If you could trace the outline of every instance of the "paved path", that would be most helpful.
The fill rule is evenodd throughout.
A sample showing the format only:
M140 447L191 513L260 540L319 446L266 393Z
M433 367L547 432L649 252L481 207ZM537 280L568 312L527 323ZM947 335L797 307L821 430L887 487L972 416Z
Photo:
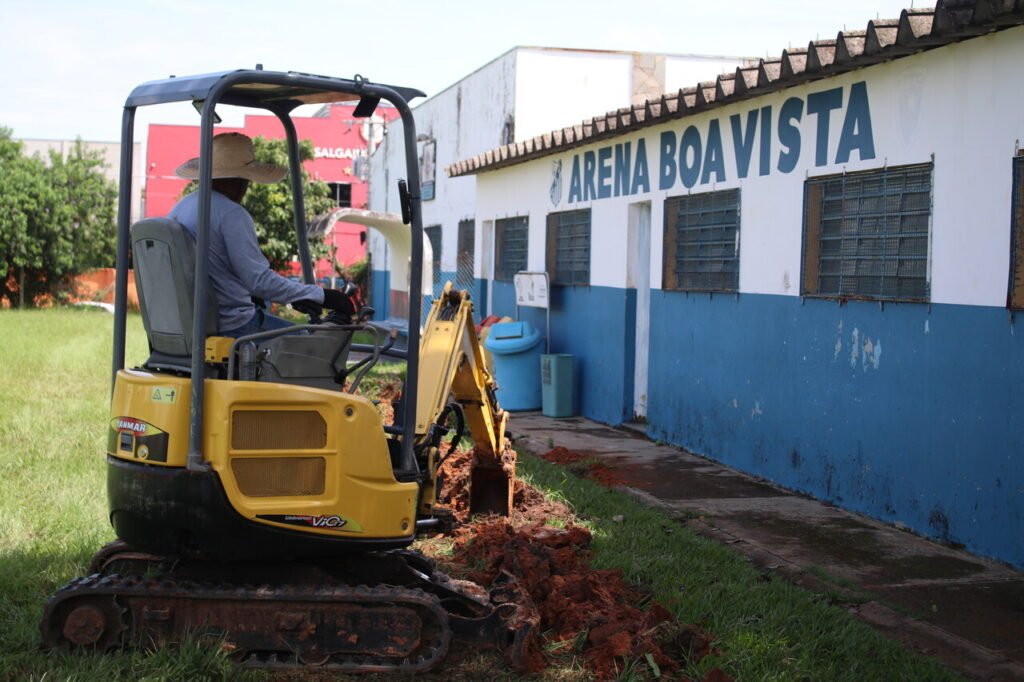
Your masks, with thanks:
M1007 567L924 539L916 535L790 491L672 447L656 444L633 432L612 428L582 418L550 419L535 413L516 413L509 422L516 446L541 455L553 445L593 454L625 481L629 492L672 513L687 517L687 525L707 536L722 541L763 567L769 568L812 590L846 593L850 600L850 612L917 651L937 658L971 678L985 680L1024 680L1024 574Z

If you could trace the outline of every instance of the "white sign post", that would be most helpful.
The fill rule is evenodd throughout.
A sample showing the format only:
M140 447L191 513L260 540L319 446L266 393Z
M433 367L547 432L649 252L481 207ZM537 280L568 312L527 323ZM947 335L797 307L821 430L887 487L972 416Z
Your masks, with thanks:
M514 284L516 296L516 317L519 318L519 306L527 307L544 308L546 312L546 334L545 338L546 350L550 354L550 291L548 274L544 272L520 272L514 275Z

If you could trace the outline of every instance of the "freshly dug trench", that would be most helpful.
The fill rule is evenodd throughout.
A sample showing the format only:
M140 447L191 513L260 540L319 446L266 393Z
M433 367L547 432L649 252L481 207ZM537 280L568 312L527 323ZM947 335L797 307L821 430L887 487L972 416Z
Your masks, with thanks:
M590 531L572 523L572 514L565 505L547 500L543 494L517 479L511 518L468 517L468 471L472 453L456 449L443 463L443 502L450 506L460 523L456 531L452 557L439 558L447 570L481 584L488 584L503 570L513 574L533 600L542 620L538 631L545 632L545 647L555 656L578 654L597 679L614 679L624 670L628 660L640 660L645 667L652 660L663 675L669 676L680 667L673 653L691 651L693 659L708 653L710 637L700 638L697 626L680 627L671 613L655 602L641 609L648 596L627 583L620 571L591 569ZM548 663L539 646L529 662L532 670L540 670ZM568 459L579 462L588 456L571 453ZM551 526L552 521L566 528Z

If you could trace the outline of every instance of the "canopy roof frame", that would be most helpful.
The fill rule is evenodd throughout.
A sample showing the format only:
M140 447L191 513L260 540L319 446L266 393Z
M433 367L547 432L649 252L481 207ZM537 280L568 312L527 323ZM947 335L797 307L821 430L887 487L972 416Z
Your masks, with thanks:
M305 282L314 283L306 233L298 139L290 113L301 104L360 100L355 115L369 117L382 99L392 103L403 121L413 268L418 275L423 253L422 218L415 124L408 100L426 95L417 89L375 84L361 77L345 79L292 72L275 72L252 68L151 81L137 86L126 99L122 120L118 230L112 382L124 367L126 326L134 124L137 107L188 101L200 104L199 220L196 237L196 261L191 378L191 402L188 457L188 470L198 471L210 468L203 460L202 435L209 276L209 221L212 191L212 144L216 105L220 103L269 110L282 121L287 139L297 235ZM395 475L402 478L419 477L414 451L418 374L419 323L422 303L421 277L415 275L410 283L409 320L409 348L403 420L402 458Z

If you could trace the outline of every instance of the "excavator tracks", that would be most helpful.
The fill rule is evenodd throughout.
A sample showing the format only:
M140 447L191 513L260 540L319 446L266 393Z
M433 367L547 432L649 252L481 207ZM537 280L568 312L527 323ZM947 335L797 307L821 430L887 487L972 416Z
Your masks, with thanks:
M438 597L422 590L391 586L371 587L336 585L321 587L299 585L275 586L228 585L178 580L174 578L93 574L70 582L47 602L41 625L44 647L69 649L79 647L103 651L130 645L156 647L179 643L187 636L217 641L245 666L279 669L312 667L339 672L415 673L428 670L445 657L451 638L449 618Z

